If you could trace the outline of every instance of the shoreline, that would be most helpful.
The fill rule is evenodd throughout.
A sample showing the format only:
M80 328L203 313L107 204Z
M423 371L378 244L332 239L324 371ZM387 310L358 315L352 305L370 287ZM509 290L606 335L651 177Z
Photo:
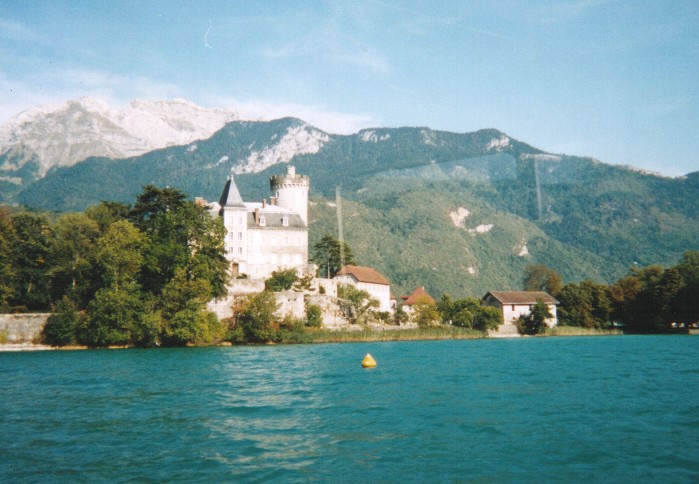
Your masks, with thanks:
M330 330L309 330L300 334L298 338L287 339L274 344L284 345L291 344L324 344L370 342L455 340L547 337L598 336L619 336L625 334L618 330L598 330L576 327L564 326L555 328L546 334L533 336L486 334L471 330L453 327L435 328L410 328L400 329L396 327L386 328L375 328L334 331ZM45 351L61 351L99 349L121 349L134 348L131 346L116 346L100 348L93 348L83 345L72 345L60 347L26 342L21 343L10 343L0 344L0 352ZM216 344L187 347L244 346L261 346L250 344L235 344L225 341Z

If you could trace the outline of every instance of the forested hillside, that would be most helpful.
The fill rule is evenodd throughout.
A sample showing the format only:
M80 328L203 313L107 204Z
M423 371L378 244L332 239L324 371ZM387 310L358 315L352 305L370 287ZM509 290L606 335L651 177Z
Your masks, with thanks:
M325 134L297 119L286 118L270 122L231 122L209 139L121 160L90 158L69 168L54 169L20 193L19 201L27 206L52 210L81 210L101 200L131 201L146 184L176 187L187 194L217 200L227 177L233 170L243 198L252 201L269 196L269 176L283 171L280 162L292 162L299 172L311 176L311 195L316 198L312 207L311 241L336 231L335 189L340 186L344 204L345 239L354 249L359 263L374 266L393 280L399 293L423 285L435 294L480 295L489 289L519 289L523 268L532 263L544 264L559 271L566 281L594 280L608 282L624 275L632 267L658 263L671 267L685 251L699 249L699 172L680 178L666 178L606 164L592 159L545 153L493 129L463 134L436 131L426 128L372 129L348 136Z

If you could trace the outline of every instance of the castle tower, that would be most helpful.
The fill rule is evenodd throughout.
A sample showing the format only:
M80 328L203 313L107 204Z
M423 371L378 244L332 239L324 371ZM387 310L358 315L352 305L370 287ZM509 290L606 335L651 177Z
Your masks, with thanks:
M275 193L276 201L278 206L289 209L299 214L305 225L308 226L308 196L310 185L310 180L309 176L301 175L297 175L294 166L288 165L286 175L276 175L270 177L270 190Z
M224 225L226 229L225 246L226 257L231 263L231 269L234 276L241 272L247 272L248 239L247 228L247 210L231 173L226 184L219 203L221 207L220 214L223 218Z

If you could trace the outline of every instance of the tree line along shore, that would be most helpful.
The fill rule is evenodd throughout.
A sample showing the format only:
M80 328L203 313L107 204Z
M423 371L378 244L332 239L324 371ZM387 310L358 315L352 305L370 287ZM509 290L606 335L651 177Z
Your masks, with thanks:
M321 342L467 338L482 338L502 322L479 298L452 298L445 293L435 304L418 304L409 318L399 309L393 315L376 311L367 293L345 286L339 293L352 320L353 331L330 331L320 327L319 307L307 304L305 318L278 317L271 292L283 290L304 290L304 280L287 271L277 271L267 282L264 292L237 299L233 318L219 320L207 307L208 301L224 296L229 275L224 250L225 227L177 189L146 186L133 205L104 201L81 213L43 214L0 207L0 313L48 311L52 313L42 333L42 342L50 345L98 347L129 346L144 347L222 344L305 343ZM613 284L584 281L564 284L557 272L540 265L529 266L523 276L523 290L545 290L560 301L558 327L548 330L534 319L546 317L533 311L528 320L519 321L520 331L529 334L612 334L620 331L651 333L691 327L699 322L699 251L687 251L675 266L667 268L661 266L635 267ZM338 242L328 235L314 249L313 259L322 265L339 249ZM342 246L345 257L352 257L350 247Z

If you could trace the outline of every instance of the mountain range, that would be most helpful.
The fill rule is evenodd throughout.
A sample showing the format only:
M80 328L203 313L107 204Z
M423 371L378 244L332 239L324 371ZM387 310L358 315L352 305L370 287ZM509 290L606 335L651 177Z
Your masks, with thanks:
M425 128L375 128L348 135L329 134L295 118L266 121L244 121L234 112L199 108L184 101L134 103L122 113L86 100L66 104L62 110L37 114L0 130L0 181L4 201L46 210L77 211L102 200L132 202L144 184L177 187L187 194L217 201L227 177L232 173L245 200L257 200L269 196L268 176L282 172L281 164L294 163L298 172L311 176L310 237L311 245L326 233L337 235L336 189L341 192L344 236L360 264L373 266L391 278L396 292L402 294L422 285L435 296L443 294L479 296L491 289L520 289L523 270L528 264L541 263L560 271L566 281L593 280L610 282L636 265L674 264L684 251L699 248L699 172L673 179L604 163L589 158L547 153L490 128L471 133L453 133ZM50 132L60 146L36 141Z

